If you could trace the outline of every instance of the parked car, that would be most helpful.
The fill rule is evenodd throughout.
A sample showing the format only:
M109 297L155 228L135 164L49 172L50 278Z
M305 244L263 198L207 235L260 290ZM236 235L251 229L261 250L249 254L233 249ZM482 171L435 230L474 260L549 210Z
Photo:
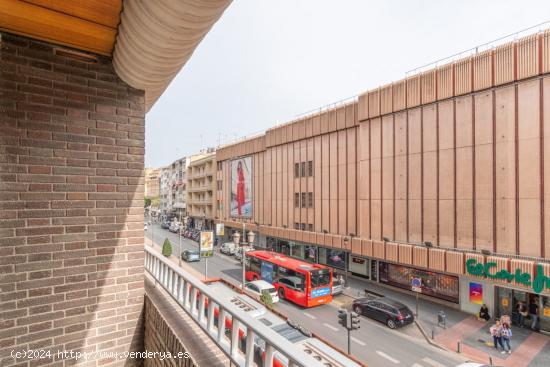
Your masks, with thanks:
M279 298L276 290L274 286L268 282L264 280L257 280L245 283L245 289L251 293L259 297L265 292L268 292L271 296L273 303L279 302Z
M333 296L338 295L343 293L345 285L344 284L337 281L337 280L333 278L332 293Z
M232 242L225 242L227 243L223 243L220 247L220 252L227 255L234 255L236 250L236 245Z
M187 262L191 262L200 261L200 252L197 250L184 250L181 256L183 261L184 260Z
M415 320L412 311L405 305L393 299L385 297L378 297L373 299L365 298L360 298L354 301L352 308L357 313L381 322L385 323L389 328L394 329L411 323Z
M240 261L242 261L242 257L243 251L245 252L252 251L255 249L251 246L243 246L241 247L237 247L235 251L235 258Z
M165 221L164 220L161 224L161 228L164 229L169 229L170 225L170 223Z

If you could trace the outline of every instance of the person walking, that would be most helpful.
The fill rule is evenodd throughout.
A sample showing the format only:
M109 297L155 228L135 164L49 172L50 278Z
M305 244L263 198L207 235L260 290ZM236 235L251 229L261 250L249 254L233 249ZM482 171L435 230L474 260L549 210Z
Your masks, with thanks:
M503 323L501 332L503 351L501 352L502 354L506 353L511 354L511 347L510 343L512 335L512 331L510 325L507 323Z
M489 329L491 336L492 334L495 349L498 351L498 347L500 344L500 346L504 351L504 348L502 340L502 326L499 320L497 320L495 324Z
M535 298L532 298L529 305L529 315L532 322L531 327L532 330L537 330L538 316L538 306L536 302L539 299Z
M524 321L525 319L528 315L528 311L526 306L524 302L520 301L519 301L517 305L518 317L518 323L521 328L525 327L524 326Z

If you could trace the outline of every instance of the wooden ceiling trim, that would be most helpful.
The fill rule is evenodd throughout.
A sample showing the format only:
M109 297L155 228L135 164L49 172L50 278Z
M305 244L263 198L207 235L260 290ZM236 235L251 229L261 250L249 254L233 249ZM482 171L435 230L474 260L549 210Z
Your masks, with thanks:
M42 7L18 0L0 0L0 29L7 31L54 43L60 44L105 55L111 56L115 40L117 30L112 28Z
M115 29L117 28L120 21L120 15L122 8L122 0L82 0L78 1L74 0L65 1L55 0L22 0L22 1L46 8L52 10L69 15L93 22Z

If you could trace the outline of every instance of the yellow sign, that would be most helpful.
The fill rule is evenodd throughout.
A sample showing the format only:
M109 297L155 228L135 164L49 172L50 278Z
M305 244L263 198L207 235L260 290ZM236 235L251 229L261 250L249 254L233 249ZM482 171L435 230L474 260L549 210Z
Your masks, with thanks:
M544 307L543 313L545 317L550 317L550 307Z
M501 304L502 302L502 306L507 307L509 304L509 299L507 298L503 298Z
M200 240L199 244L201 257L212 257L213 255L213 232L211 231L201 231L200 234Z

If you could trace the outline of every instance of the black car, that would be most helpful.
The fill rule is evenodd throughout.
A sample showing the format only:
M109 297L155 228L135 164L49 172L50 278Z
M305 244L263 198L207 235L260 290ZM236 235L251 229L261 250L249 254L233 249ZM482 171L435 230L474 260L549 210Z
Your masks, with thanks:
M169 229L170 225L170 223L165 221L161 223L161 228L164 229Z
M374 299L364 298L359 298L353 302L353 310L357 313L381 322L385 323L389 328L394 329L411 323L415 320L412 311L405 305L395 300L385 297L379 297Z

